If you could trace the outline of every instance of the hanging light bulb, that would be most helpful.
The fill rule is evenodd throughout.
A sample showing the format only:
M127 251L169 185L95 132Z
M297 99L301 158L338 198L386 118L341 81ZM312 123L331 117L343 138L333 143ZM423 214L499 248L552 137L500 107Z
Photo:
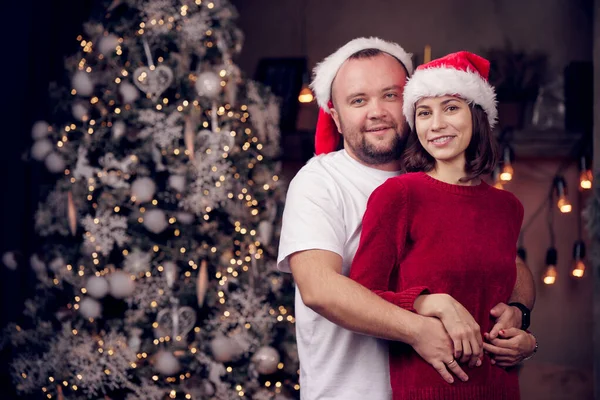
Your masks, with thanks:
M502 169L500 175L500 180L503 182L508 182L512 180L514 174L514 170L512 164L513 159L514 161L514 153L510 147L510 146L506 145L503 150L502 159Z
M572 206L567 197L567 189L565 179L561 176L557 176L554 180L554 186L557 198L557 205L559 209L562 213L568 213L572 211Z
M493 171L492 174L493 186L498 189L503 190L503 183L501 179L500 178L501 170L499 165L497 165Z
M585 244L581 239L575 242L573 250L573 267L571 271L571 275L576 278L582 278L584 275L586 266L583 260L585 258L586 252Z
M546 268L543 275L543 282L547 285L551 285L555 283L557 276L557 270L556 266L557 260L557 253L556 248L552 247L548 249L546 256Z
M585 156L582 156L580 162L580 190L588 190L592 188L593 175L591 170L587 166L587 161Z
M308 84L304 83L298 97L298 101L301 103L309 103L313 101L314 99L313 93L311 89L309 88Z
M298 96L298 101L301 103L309 103L313 101L314 100L314 96L312 91L309 86L309 80L308 75L305 71L303 74L302 83L303 81L302 86Z

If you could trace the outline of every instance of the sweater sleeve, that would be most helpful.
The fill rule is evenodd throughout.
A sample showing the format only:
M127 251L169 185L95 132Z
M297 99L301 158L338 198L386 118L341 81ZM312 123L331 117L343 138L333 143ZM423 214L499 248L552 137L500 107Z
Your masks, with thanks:
M407 190L403 183L396 178L391 178L374 191L369 199L363 221L360 242L351 267L350 278L366 287L384 299L404 309L415 312L413 304L417 296L430 292L426 286L411 287L398 292L390 290L390 277L395 270L400 268L399 261L405 248L408 227L407 210Z
M524 218L524 208L521 202L515 197L516 207L515 227L516 229L517 238L519 237L523 222Z

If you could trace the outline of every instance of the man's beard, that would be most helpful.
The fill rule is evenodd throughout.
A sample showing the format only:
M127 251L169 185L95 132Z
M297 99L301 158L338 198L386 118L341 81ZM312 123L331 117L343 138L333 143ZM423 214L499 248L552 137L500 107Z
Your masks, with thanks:
M406 139L408 135L408 126L402 126L403 130L399 133L397 125L391 127L395 133L389 146L385 149L379 149L377 145L367 140L366 130L362 129L361 128L359 141L357 146L351 141L346 140L345 146L346 144L360 160L369 165L380 165L389 163L399 161L405 148L406 143Z

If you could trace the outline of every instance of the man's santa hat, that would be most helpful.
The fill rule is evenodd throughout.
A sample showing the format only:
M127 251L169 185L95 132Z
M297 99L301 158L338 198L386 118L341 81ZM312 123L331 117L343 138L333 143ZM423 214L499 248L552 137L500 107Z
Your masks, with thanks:
M496 97L494 89L488 82L490 66L489 61L475 54L465 51L460 51L419 66L404 88L403 107L403 113L411 128L414 128L415 112L415 105L421 98L430 97L438 97L448 95L460 97L468 102L480 105L485 112L492 129L496 123L497 117Z
M332 84L334 79L343 63L354 54L366 49L376 49L391 55L400 61L406 69L408 75L412 74L413 70L413 66L411 58L411 54L407 53L402 47L394 43L388 42L378 38L372 37L368 38L358 38L351 41L326 58L313 69L314 78L310 86L314 92L320 108L315 137L315 150L317 155L331 152L336 150L339 144L340 136L329 109L332 108L331 96Z

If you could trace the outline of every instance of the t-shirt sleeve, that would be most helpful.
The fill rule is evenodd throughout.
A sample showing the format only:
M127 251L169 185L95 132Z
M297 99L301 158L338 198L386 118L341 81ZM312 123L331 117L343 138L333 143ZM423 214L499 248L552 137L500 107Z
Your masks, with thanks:
M398 180L394 178L387 181L373 192L369 199L363 222L359 247L354 258L349 277L366 287L384 299L402 308L415 312L413 304L418 295L430 292L428 288L424 286L405 288L398 292L390 290L390 277L396 268L401 268L399 261L405 248L408 226L408 216L407 191L405 186Z
M311 171L301 170L292 181L289 186L284 209L278 256L278 269L284 272L290 272L289 256L297 252L311 249L326 250L342 255L345 243L345 229L340 196L330 177Z

